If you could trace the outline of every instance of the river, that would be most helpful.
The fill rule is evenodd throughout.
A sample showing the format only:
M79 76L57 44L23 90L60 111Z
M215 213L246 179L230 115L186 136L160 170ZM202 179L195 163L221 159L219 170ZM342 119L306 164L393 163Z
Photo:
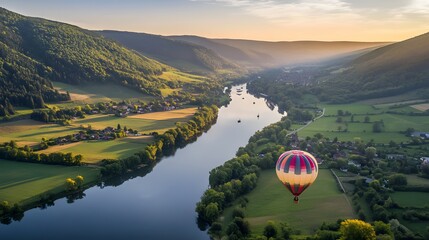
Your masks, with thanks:
M249 137L262 128L281 119L282 115L278 113L277 108L271 109L263 97L258 99L246 92L246 85L232 87L231 96L232 100L228 106L220 108L217 122L210 130L199 137L197 141L182 149L178 149L173 156L165 157L147 175L130 179L117 186L93 187L85 191L85 197L68 204L65 198L54 201L55 205L44 209L37 208L27 211L23 219L19 222L13 222L9 225L0 225L0 239L9 239L209 239L207 233L199 229L196 223L195 205L208 186L209 171L215 167L234 157L238 148L247 144Z

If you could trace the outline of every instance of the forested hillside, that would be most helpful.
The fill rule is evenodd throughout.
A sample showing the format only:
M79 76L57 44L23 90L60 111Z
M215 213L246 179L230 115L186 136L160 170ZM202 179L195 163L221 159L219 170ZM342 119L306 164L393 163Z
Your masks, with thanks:
M155 95L159 95L159 89L166 86L158 77L168 67L156 61L135 53L128 49L95 33L70 25L37 18L26 17L0 8L0 105L0 110L9 103L14 106L43 107L44 103L70 99L67 94L62 94L53 89L51 81L59 81L74 84L78 84L86 82L110 82L136 89L144 93Z
M333 58L341 57L360 50L369 49L386 45L386 43L380 42L347 42L341 41L335 42L313 41L287 41L275 42L248 40L230 39L211 39L194 36L171 36L168 38L189 42L203 46L212 50L221 56L227 59L246 66L255 67L278 67L286 65L302 64L318 62L329 60Z
M140 53L151 57L169 65L184 71L202 73L211 73L227 69L237 69L236 65L229 62L211 50L202 46L178 40L170 39L162 36L143 33L124 32L116 31L99 31L99 33L108 38L116 41L123 45Z
M399 94L405 92L423 88L429 88L429 32L422 35L377 49L361 56L349 64L345 65L342 70L332 74L325 79L322 85L327 91L325 96L330 96L337 95L340 102L346 99L356 100L368 98L374 98Z

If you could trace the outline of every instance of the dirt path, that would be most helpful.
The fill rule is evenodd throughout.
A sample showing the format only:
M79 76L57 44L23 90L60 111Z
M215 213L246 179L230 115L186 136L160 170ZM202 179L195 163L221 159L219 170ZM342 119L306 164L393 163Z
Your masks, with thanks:
M307 124L287 134L286 136L290 136L290 135L294 134L307 127L312 123L324 116L325 112L325 108L323 108L322 114L319 116L308 122L307 123Z

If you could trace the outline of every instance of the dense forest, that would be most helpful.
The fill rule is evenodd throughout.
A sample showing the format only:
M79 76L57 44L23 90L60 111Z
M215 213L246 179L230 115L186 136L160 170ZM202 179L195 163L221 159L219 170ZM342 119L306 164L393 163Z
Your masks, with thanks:
M14 106L24 106L32 108L38 108L43 107L45 102L51 102L69 100L68 94L60 93L53 89L51 81L60 81L72 84L78 84L88 82L111 82L139 90L144 93L152 95L160 95L159 89L167 86L157 77L169 67L138 54L126 48L95 33L70 25L37 18L26 17L0 8L0 99L1 109L7 107L7 102Z

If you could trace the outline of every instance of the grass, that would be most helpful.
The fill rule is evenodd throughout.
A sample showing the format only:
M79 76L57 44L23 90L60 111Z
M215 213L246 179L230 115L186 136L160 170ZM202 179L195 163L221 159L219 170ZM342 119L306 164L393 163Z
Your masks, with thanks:
M192 117L198 109L194 107L192 108L188 108L176 110L160 112L149 113L143 114L134 115L127 118L147 119L148 120L167 120L172 119L185 118Z
M332 139L336 137L340 140L345 141L352 141L357 137L365 141L369 141L372 139L378 143L387 143L393 140L397 142L408 141L409 139L403 132L408 128L413 128L419 131L429 131L429 116L413 116L383 113L384 109L377 109L370 105L361 103L353 103L355 104L333 105L323 105L326 109L325 116L313 123L299 132L300 137L314 136L314 134L319 133ZM354 121L351 123L351 116L342 116L343 123L337 123L337 111L339 110L348 111L353 114L359 114L354 116ZM385 127L383 132L379 133L372 133L373 122L383 120ZM400 108L407 112L418 111L416 110L409 111L405 109L413 109L409 106L404 106ZM370 123L364 123L364 118L368 115L370 119ZM299 128L298 124L292 128ZM347 132L342 131L347 128ZM414 102L408 102L411 104Z
M163 133L169 129L175 127L176 122L185 122L192 118L192 114L184 114L182 115L178 114L176 118L172 118L164 119L161 118L155 119L157 114L151 115L154 119L145 118L144 114L138 115L122 118L116 117L112 115L104 115L99 114L95 115L91 115L86 118L75 121L73 125L78 126L82 125L86 127L90 124L93 129L103 129L110 126L115 128L119 124L124 127L130 128L134 130L137 130L141 133L149 133L154 132ZM165 114L160 112L159 114Z
M16 140L19 142L39 143L44 136L47 139L55 137L63 136L71 134L79 131L78 126L62 126L55 124L44 124L44 123L28 119L22 120L10 122L2 123L0 125L0 143L12 140Z
M429 197L429 193L425 192L395 192L391 194L391 196L393 201L398 204L402 207L416 207L418 208L429 207L429 203L428 201Z
M177 81L189 83L195 82L199 82L208 80L208 78L206 77L196 75L188 73L181 72L175 71L166 71L165 73L164 71L160 77L160 78L167 81Z
M0 201L7 201L11 204L17 203L26 204L40 199L40 195L48 194L55 194L64 191L64 187L65 179L70 177L73 178L79 175L83 175L85 183L90 183L96 181L99 176L99 170L95 168L83 167L84 166L76 167L60 166L39 164L16 162L0 160Z
M411 186L428 186L429 188L429 179L423 178L413 174L414 175L409 174L411 175L406 175L407 179L407 184Z
M355 103L351 103L353 104L343 104L327 105L323 105L324 108L325 106L325 115L329 116L330 115L337 115L337 111L339 110L348 111L354 114L366 114L377 113L379 112L370 105L366 104Z
M133 115L126 118L121 118L110 115L97 114L88 116L84 119L80 119L74 120L70 126L62 126L55 124L46 124L29 119L10 122L0 124L0 142L6 142L12 140L17 140L18 144L22 146L27 145L31 146L40 143L42 138L48 139L73 134L81 130L80 125L86 127L90 124L93 129L103 129L106 127L115 127L119 124L123 127L130 128L144 134L155 132L162 133L170 129L175 127L177 122L185 122L192 118L197 109L193 107L170 111ZM109 141L89 141L72 144L53 146L41 152L49 153L58 151L66 153L81 154L84 156L84 162L91 163L95 163L105 158L114 159L127 157L143 149L153 139L150 137L131 137Z
M306 235L312 233L324 222L333 222L340 218L350 218L354 217L353 210L344 194L339 191L334 178L330 171L326 169L321 169L318 177L315 183L301 195L299 204L293 204L293 197L279 181L274 171L263 171L258 181L257 187L250 193L245 196L249 201L245 210L246 218L250 223L253 233L258 234L262 234L263 229L268 220L272 220L278 222L286 222L295 229L299 230ZM235 205L224 212L224 225L231 221L231 213Z
M60 152L66 153L71 152L76 155L77 154L82 154L84 157L83 162L90 163L97 163L103 159L118 159L127 157L132 155L137 152L142 150L146 147L148 143L152 142L153 137L149 136L142 136L144 137L129 138L125 138L119 139L112 141L90 141L80 142L64 145L60 145L54 146L42 151L43 153Z
M153 97L146 95L135 90L118 85L112 84L98 84L90 83L78 85L72 85L64 83L58 82L53 82L54 88L58 89L61 92L69 92L73 102L73 104L79 104L104 102L115 101L121 101L125 99L136 100L142 100L147 102L154 99Z

